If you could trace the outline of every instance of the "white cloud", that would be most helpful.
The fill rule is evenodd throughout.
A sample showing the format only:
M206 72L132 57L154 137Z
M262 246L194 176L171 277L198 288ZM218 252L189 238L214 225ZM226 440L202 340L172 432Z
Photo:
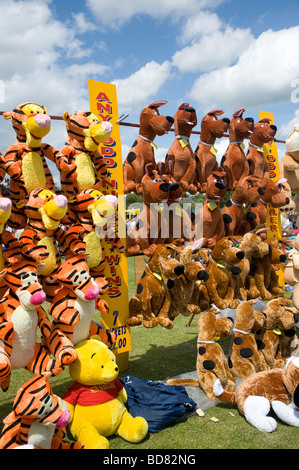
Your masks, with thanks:
M212 13L209 11L201 11L197 14L194 14L187 17L186 21L182 28L182 32L177 40L185 44L192 40L196 38L200 38L202 35L211 34L216 31L220 30L222 26L222 22L216 13Z
M176 52L173 57L173 63L182 73L201 71L208 71L228 65L234 62L243 51L247 49L254 39L249 29L244 29L227 27L224 31L218 30L209 31L210 27L206 27L209 34L204 33L202 37L191 45L186 47L181 50Z
M299 124L299 109L297 109L294 114L293 118L287 123L283 125L279 128L279 133L281 137L286 137L294 130L294 126Z
M133 111L137 108L140 109L140 106L150 104L151 97L154 96L170 77L171 70L171 66L170 62L166 61L164 63L160 64L154 61L149 62L143 67L126 79L116 79L112 81L117 87L118 105L124 111L128 112Z
M132 0L121 1L117 0L109 0L109 3L105 0L87 0L86 4L91 10L98 20L108 28L117 29L129 21L134 17L141 15L146 15L159 20L169 17L175 20L179 18L194 14L201 9L206 7L213 8L224 2L226 0L184 0L184 3L180 0L152 0L148 1Z
M190 93L191 97L207 109L215 105L228 106L232 108L243 106L248 107L254 107L258 105L268 104L272 105L290 101L290 82L299 77L299 26L278 31L268 30L261 34L256 40L251 42L249 46L240 56L238 61L235 65L219 68L209 73L204 74L197 79Z

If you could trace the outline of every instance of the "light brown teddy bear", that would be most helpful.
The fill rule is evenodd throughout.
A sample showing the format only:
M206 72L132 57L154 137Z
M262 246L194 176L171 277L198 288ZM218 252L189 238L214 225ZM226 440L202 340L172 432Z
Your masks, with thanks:
M281 159L279 171L280 177L285 177L291 189L296 192L294 199L296 206L296 212L299 212L299 124L296 124L293 130L286 139L286 152L282 159Z
M228 362L232 375L243 380L253 374L253 373L268 369L269 368L262 354L258 349L254 336L252 335L256 330L261 329L265 321L263 313L255 310L253 305L256 301L250 300L241 303L236 309L233 333L231 340Z
M290 251L286 251L287 258L284 267L284 277L285 283L293 287L293 292L292 299L295 307L299 310L299 233L293 241L293 247Z
M271 369L284 366L287 362L286 355L290 356L297 346L295 326L299 319L297 310L292 307L292 300L282 298L278 298L269 301L264 309L265 321L263 327L255 332L255 337L258 348L262 353L267 363Z
M218 378L215 382L213 388L215 395L224 402L229 403L236 404L241 414L245 416L247 422L262 432L270 432L275 431L277 424L276 420L271 416L267 416L271 407L279 419L283 422L291 426L299 427L298 394L299 372L299 357L295 357L289 363L286 369L281 369L277 368L253 374L240 384L235 392L224 391Z
M129 318L126 320L129 326L134 326L143 324L145 327L150 328L160 325L168 329L173 328L173 322L169 317L169 312L171 301L168 287L167 286L168 281L180 276L184 273L184 266L176 258L179 252L179 248L173 243L158 246L153 255L146 264L145 270L140 279L137 286L135 295L130 299L129 306Z
M225 391L233 391L235 387L235 380L229 369L227 361L222 348L217 341L222 341L230 334L233 324L233 320L228 317L217 318L218 310L213 308L200 315L198 322L197 357L196 367L198 379L171 379L166 382L170 385L198 386L203 389L210 400L218 400L213 391L213 385L217 377Z

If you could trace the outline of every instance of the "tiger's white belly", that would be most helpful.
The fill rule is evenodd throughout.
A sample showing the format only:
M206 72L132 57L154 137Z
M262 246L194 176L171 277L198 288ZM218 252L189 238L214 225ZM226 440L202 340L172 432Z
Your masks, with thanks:
M38 322L37 312L34 310L28 310L21 306L17 307L12 315L11 320L14 324L13 347L11 358L11 368L24 368L29 362L32 359L35 347Z
M88 337L90 329L90 324L94 315L95 311L95 300L88 301L84 301L77 297L75 303L74 308L78 310L80 318L79 322L74 328L72 339L72 343L75 345L84 340Z

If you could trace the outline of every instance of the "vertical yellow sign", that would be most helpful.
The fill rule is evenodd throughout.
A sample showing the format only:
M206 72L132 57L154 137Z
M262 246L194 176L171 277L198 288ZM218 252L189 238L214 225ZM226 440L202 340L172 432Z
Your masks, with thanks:
M270 172L270 178L275 181L279 181L279 162L278 155L277 146L274 140L266 144L265 143L263 147L265 159L268 165ZM280 239L282 235L281 220L281 216L279 208L273 208L269 203L267 210L267 216L266 225L269 230L267 233L267 238L275 237ZM284 288L285 283L284 278L283 264L275 265L274 268L278 277L278 283L281 288ZM259 119L267 118L271 121L270 124L274 125L274 118L272 113L268 112L259 111Z
M92 80L88 80L88 84L90 105L90 111L96 115L100 121L108 121L114 126L109 141L99 145L99 151L105 159L108 172L107 178L102 182L101 193L115 195L118 199L118 210L116 216L116 231L124 246L126 242L125 231L125 208L123 190L123 171L119 125L115 123L118 119L118 110L116 89L115 85ZM131 343L130 330L126 323L129 313L127 259L125 253L120 254L109 242L104 242L104 247L106 255L107 265L105 270L105 274L109 283L108 293L103 296L109 306L109 315L102 315L102 322L106 329L116 334L117 338L113 351L115 353L119 367L123 370L127 368L128 356L128 352L131 348Z

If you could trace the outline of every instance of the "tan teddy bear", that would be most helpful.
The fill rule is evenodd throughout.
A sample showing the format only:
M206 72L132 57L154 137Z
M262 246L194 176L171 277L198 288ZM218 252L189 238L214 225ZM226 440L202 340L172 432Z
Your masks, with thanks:
M296 124L293 130L286 139L286 152L282 159L280 163L280 177L286 177L291 189L297 193L293 199L296 205L296 212L299 212L299 124Z

